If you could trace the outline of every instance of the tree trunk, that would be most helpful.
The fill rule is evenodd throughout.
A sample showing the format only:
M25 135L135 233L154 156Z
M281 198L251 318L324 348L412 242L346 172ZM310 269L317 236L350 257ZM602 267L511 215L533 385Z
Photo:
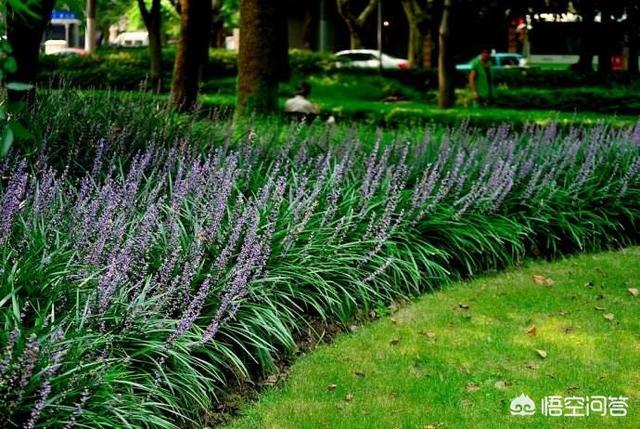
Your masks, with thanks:
M627 31L628 45L628 72L633 75L637 75L640 71L638 60L638 27L640 24L640 9L635 5L630 8L628 15Z
M15 72L8 73L7 81L35 84L40 46L44 30L49 20L56 0L40 0L29 4L30 13L17 11L12 8L11 3L7 3L7 38L13 49L13 55L17 65ZM35 87L27 91L8 91L8 97L10 101L25 101L29 107L35 101Z
M210 39L210 46L214 48L224 48L224 17L222 13L222 0L212 0L212 25Z
M580 12L582 20L580 42L580 51L578 63L572 66L575 69L581 71L593 71L593 62L594 50L593 46L595 37L594 33L595 27L595 9L593 0L583 0Z
M428 30L424 32L424 41L422 49L422 53L423 59L422 67L427 68L431 68L437 61L436 54L437 50L433 38L433 30Z
M444 0L442 15L439 31L438 77L439 85L439 108L450 108L454 105L455 99L455 95L453 83L453 76L455 70L452 59L450 41L451 43L451 16L452 0Z
M606 8L602 8L601 13L601 32L602 34L599 40L598 61L598 72L604 74L610 73L612 70L611 37L610 38L611 30L611 12Z
M424 49L425 37L417 22L409 22L409 27L408 59L410 67L422 67L424 64Z
M368 18L376 9L379 0L368 0L368 1L365 7L359 14L355 14L353 10L353 5L350 0L337 0L336 2L339 15L341 16L347 26L350 36L350 43L351 49L358 49L362 47L362 31Z
M289 46L288 17L286 11L283 9L277 9L276 15L278 20L276 26L277 33L276 37L277 45L277 52L278 78L280 82L286 82L290 80L291 76L291 69L290 67L288 50ZM277 4L281 2L276 2Z
M209 39L211 27L211 1L201 0L180 0L179 4L180 16L180 36L177 49L174 67L171 94L171 104L180 111L192 111L196 106L201 70L206 62L208 53Z
M424 60L425 40L425 32L429 30L427 10L433 6L426 1L410 0L402 0L401 2L407 21L409 29L408 48L408 59L410 67L423 67L425 62Z
M360 34L355 30L351 30L350 35L350 49L359 49L362 47L362 43Z
M88 52L91 53L95 52L96 48L96 0L87 0L86 5L86 18L85 41L85 45L84 49Z
M161 16L159 13L156 19L148 29L149 35L149 45L150 65L149 86L152 92L158 93L162 91L162 45L161 22Z
M238 63L238 90L236 115L241 116L253 114L267 114L277 110L277 100L278 82L282 72L279 62L283 42L278 40L278 36L283 32L277 28L279 0L240 0L240 37Z
M162 27L161 0L152 0L151 9L146 8L145 0L138 0L139 9L144 23L149 35L149 54L150 62L149 85L150 90L157 93L161 91L162 87Z

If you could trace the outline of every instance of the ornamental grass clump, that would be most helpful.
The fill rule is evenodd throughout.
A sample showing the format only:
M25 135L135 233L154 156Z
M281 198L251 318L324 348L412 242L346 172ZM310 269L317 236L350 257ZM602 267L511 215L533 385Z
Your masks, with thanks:
M425 292L450 280L515 263L528 255L545 256L637 242L640 216L640 142L638 130L583 129L560 133L554 128L530 128L518 134L504 126L481 134L464 126L441 133L429 129L422 137L412 132L372 135L364 131L296 125L273 132L257 123L233 130L227 123L209 124L220 144L199 145L197 133L167 140L150 131L146 146L132 152L119 135L96 136L86 150L93 158L86 166L60 162L59 151L45 148L35 164L16 154L0 163L0 348L0 407L4 413L1 427L136 427L179 428L206 424L219 396L237 383L273 371L282 356L295 352L296 341L314 321L342 324L394 300Z

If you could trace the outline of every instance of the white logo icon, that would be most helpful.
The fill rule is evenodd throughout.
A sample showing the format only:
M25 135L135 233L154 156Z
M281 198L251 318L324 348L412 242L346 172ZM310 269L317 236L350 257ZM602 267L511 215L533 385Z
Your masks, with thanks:
M527 416L535 414L536 406L533 400L527 395L522 394L514 399L513 399L510 405L510 413L513 415L523 416Z

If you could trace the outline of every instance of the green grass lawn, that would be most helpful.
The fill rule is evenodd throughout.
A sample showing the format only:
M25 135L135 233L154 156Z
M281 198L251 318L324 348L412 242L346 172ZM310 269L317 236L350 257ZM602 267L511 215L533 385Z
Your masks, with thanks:
M640 247L618 252L579 256L552 263L537 262L496 275L487 275L467 283L453 284L351 334L347 334L299 359L293 366L286 380L262 394L258 402L240 410L243 417L231 422L229 428L519 428L640 428L640 297L633 295L640 286ZM541 397L552 395L583 397L597 395L628 397L628 415L624 417L544 417L539 414ZM537 402L538 412L533 416L510 416L509 409L511 400L522 393L527 394Z
M470 125L483 127L509 123L517 128L527 123L545 125L556 123L561 126L592 126L602 122L614 127L627 127L635 125L639 119L635 116L625 115L612 115L593 113L574 113L545 110L522 110L494 107L488 108L466 107L458 107L450 109L440 109L432 104L416 101L387 102L350 99L312 97L323 113L334 115L338 121L356 121L381 125L413 124L418 125L429 123L448 125L458 124L462 121L469 121ZM199 99L204 108L215 108L232 109L235 103L235 96L215 94L202 94ZM283 97L278 101L282 108L286 99Z

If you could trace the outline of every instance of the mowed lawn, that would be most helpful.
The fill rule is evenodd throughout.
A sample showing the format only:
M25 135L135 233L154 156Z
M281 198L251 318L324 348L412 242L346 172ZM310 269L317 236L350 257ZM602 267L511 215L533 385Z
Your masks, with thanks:
M242 417L231 422L228 428L466 428L640 428L640 295L640 247L616 252L579 256L551 263L537 262L496 275L486 275L470 282L453 284L367 326L345 335L297 360L287 379L261 395L257 403L247 404L241 411ZM553 395L565 397L607 396L628 398L627 416L549 417L540 415L540 400ZM509 410L511 400L523 393L531 397L538 405L534 416L511 416Z

